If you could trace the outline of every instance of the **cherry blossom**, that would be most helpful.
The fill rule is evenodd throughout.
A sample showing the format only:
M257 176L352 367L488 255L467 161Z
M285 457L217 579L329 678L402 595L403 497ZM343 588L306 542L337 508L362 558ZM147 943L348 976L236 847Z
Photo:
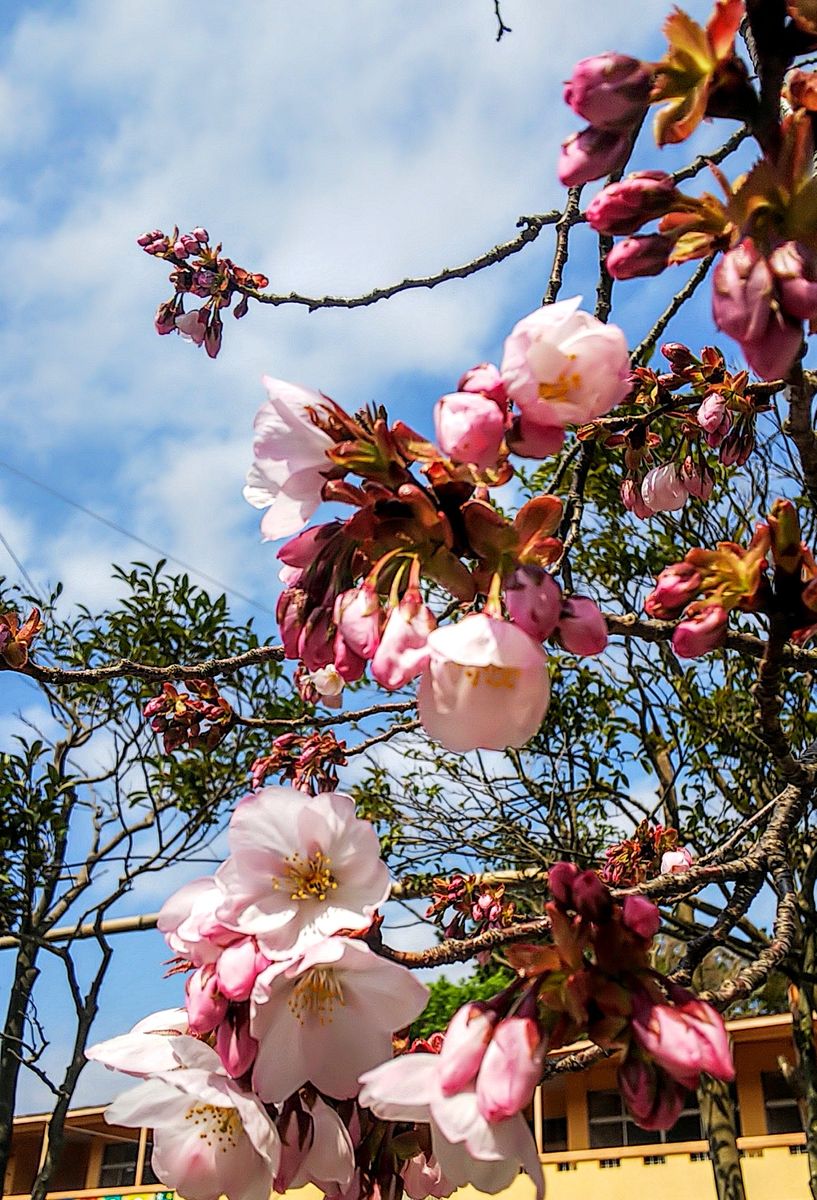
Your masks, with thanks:
M513 623L479 613L469 615L456 624L439 627L428 638L429 660L421 680L418 695L418 710L421 723L429 735L451 751L464 751L480 748L497 750L524 745L540 727L549 703L550 689L546 652L530 635Z
M368 926L377 907L386 899L389 889L388 871L381 859L378 839L371 823L357 819L351 798L335 793L321 793L313 797L291 787L266 787L245 797L234 811L229 830L230 856L218 870L215 878L224 895L218 910L219 919L238 933L254 936L261 950L272 958L291 953L310 940L318 940L341 929L355 929Z
M540 308L516 324L505 343L501 372L509 396L529 423L541 427L558 427L585 422L604 414L621 402L630 390L627 339L617 326L603 323L579 309L580 296Z
M252 995L251 1030L259 1045L252 1085L264 1102L281 1102L308 1081L329 1097L348 1098L358 1094L358 1076L392 1055L392 1034L410 1024L425 1007L428 989L403 967L373 953L364 942L337 935L307 947L297 960L275 963L259 976Z
M535 1182L539 1200L544 1196L544 1182L535 1144L524 1117L520 1114L498 1121L487 1121L480 1111L474 1084L451 1095L445 1095L441 1086L439 1056L417 1052L386 1062L362 1076L359 1102L385 1120L427 1122L430 1126L433 1154L447 1180L455 1187L471 1184L480 1191L495 1194L510 1186L521 1165Z
M303 528L320 503L324 474L331 466L325 453L333 444L332 439L312 421L311 414L326 408L324 398L318 393L291 383L265 376L263 381L269 398L255 417L254 462L248 473L244 497L253 507L268 509L260 523L264 540L273 540L296 533Z
M271 1179L280 1162L280 1142L277 1130L256 1096L240 1088L224 1074L216 1052L199 1043L201 1058L208 1066L184 1067L159 1075L120 1095L107 1109L104 1117L109 1124L153 1129L153 1169L162 1181L190 1200L216 1200L223 1194L231 1200L268 1200Z
M274 1190L280 1194L313 1183L326 1194L345 1191L350 1185L355 1168L354 1147L349 1132L336 1112L315 1094L298 1112L294 1107L278 1122L282 1140L280 1164L274 1180ZM302 1130L302 1122L306 1123L306 1129Z

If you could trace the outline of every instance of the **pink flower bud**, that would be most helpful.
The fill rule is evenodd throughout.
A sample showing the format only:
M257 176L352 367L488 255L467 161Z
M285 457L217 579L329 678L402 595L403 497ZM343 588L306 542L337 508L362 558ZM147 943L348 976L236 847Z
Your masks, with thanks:
M165 236L162 231L157 229L143 234L137 239L137 243L140 247L145 248L154 242L162 240Z
M612 902L609 890L594 870L586 870L578 873L572 883L572 898L573 906L578 914L586 920L597 922L605 921L609 917L612 907Z
M336 599L334 609L334 619L339 631L347 645L359 656L367 660L371 659L375 653L379 644L384 617L377 592L370 584L364 581L360 586L341 593Z
M177 258L182 259L187 258L190 252L182 239L180 238L173 244L173 252Z
M672 643L675 653L681 658L697 658L722 645L725 642L728 614L719 604L711 604L679 623L673 634Z
M466 1004L455 1012L447 1028L439 1058L438 1076L443 1095L452 1095L466 1088L476 1077L498 1019L498 1014L482 1002L474 1001Z
M301 660L308 671L315 672L333 662L334 655L333 636L330 632L330 611L322 607L312 611L305 622L298 639L297 656Z
M625 280L638 277L658 275L667 267L673 243L670 239L660 234L652 234L643 236L627 237L614 245L607 255L606 264L609 273L615 280Z
M692 852L686 848L682 848L671 851L664 852L661 860L660 869L661 873L680 873L689 869L692 865L694 860Z
M507 398L504 382L497 367L490 363L482 363L465 372L458 382L457 392L474 392L483 394L497 403L505 412L507 408Z
M276 605L276 617L283 644L285 656L290 659L297 659L299 655L298 650L298 644L305 620L307 596L301 588L289 586L281 594Z
M659 910L654 904L642 896L634 895L629 895L624 898L622 908L622 919L624 926L633 933L647 941L651 940L655 935L660 927L661 919Z
M717 393L710 393L704 399L696 413L697 424L708 434L713 435L718 439L714 443L708 439L710 445L718 445L723 436L728 432L731 427L732 421L726 398Z
M499 1023L487 1048L479 1070L476 1089L478 1111L489 1122L501 1121L517 1114L529 1104L540 1078L548 1044L540 1023L531 1017L518 1015L505 1018Z
M559 452L564 444L565 432L561 426L538 425L523 414L514 419L511 429L506 438L509 449L518 456L539 459L548 457Z
M644 502L639 483L635 479L625 478L620 487L620 495L625 509L632 512L637 518L642 519L653 515L652 509Z
M573 863L565 861L555 863L549 868L547 876L548 887L555 902L563 908L573 908L573 884L580 872L578 867Z
M629 154L633 134L631 129L620 130L589 126L585 129L574 134L563 143L557 169L559 180L566 187L579 186L603 177L622 167Z
M592 124L600 127L635 126L647 110L651 86L651 74L646 65L637 60L624 55L608 52L583 59L577 63L564 90L564 99L574 112Z
M257 975L269 965L268 960L259 951L253 938L245 937L224 948L216 964L216 978L219 992L229 1000L238 1002L248 1000Z
M381 639L371 663L371 675L378 683L392 691L402 686L424 669L429 657L427 642L428 636L436 627L436 618L424 602L418 588L408 588L398 606L392 610L386 622Z
M695 464L691 456L687 456L680 467L679 476L690 496L705 501L710 498L714 485L714 477L707 466L700 467Z
M444 454L457 463L471 463L479 469L495 466L505 430L505 413L495 401L477 392L464 392L445 395L435 404L434 415L436 439Z
M175 297L173 300L160 304L157 310L154 320L154 326L158 334L162 336L166 335L172 332L176 329L176 321L177 311Z
M645 609L650 616L662 619L673 619L695 598L701 588L701 575L690 563L682 562L666 567L658 577L655 588L645 601Z
M641 486L642 498L652 512L674 511L681 508L688 498L689 492L681 477L679 467L675 462L650 469L646 474Z
M343 682L353 682L361 678L365 670L367 659L357 654L349 645L341 634L337 631L333 645L334 664L327 665L322 671L330 671L334 668L342 686ZM322 696L327 703L327 693L322 691ZM339 704L330 704L330 707L339 707ZM313 680L321 673L317 672L313 676ZM333 696L339 696L340 692L333 692Z
M257 1055L258 1043L250 1034L248 1006L244 1005L239 1009L232 1009L225 1020L219 1025L216 1035L215 1049L227 1073L234 1078L240 1078L251 1068Z
M186 985L186 1004L190 1034L205 1034L214 1029L225 1017L228 1005L227 999L219 992L216 974L212 964L207 964L194 972L188 979Z
M209 242L209 235L206 229L202 227L197 227L192 231L192 235L198 242L203 244Z
M686 1102L686 1091L684 1087L635 1052L630 1052L618 1071L618 1085L628 1109L640 1127L649 1130L669 1129L675 1124Z
M750 456L755 444L754 435L750 427L740 429L735 425L724 438L720 446L719 457L721 462L724 466L743 465Z
M632 1035L643 1051L678 1082L685 1086L694 1086L702 1070L726 1082L734 1078L734 1069L727 1034L720 1015L710 1006L683 989L669 985L672 1003L654 1003L645 992L635 992L632 1001Z
M596 195L587 207L586 214L588 222L594 230L603 234L620 236L635 233L644 223L670 212L678 195L672 178L663 171L644 171L631 174L624 179L609 185Z
M504 584L505 603L512 621L537 640L543 641L552 634L559 620L562 606L562 595L560 587L553 577L540 567L523 565L517 568Z
M591 598L573 596L565 601L561 611L555 636L558 643L568 652L581 656L591 656L599 654L606 648L608 640L607 626L603 615L597 605Z
M790 241L777 247L770 256L769 263L776 279L781 302L787 313L798 320L810 320L817 316L817 261L812 251L801 243Z
M762 379L785 378L794 361L802 343L802 327L782 310L776 298L775 279L768 261L758 250L752 238L745 238L738 245L724 254L713 275L713 317L718 328L739 342L749 364Z

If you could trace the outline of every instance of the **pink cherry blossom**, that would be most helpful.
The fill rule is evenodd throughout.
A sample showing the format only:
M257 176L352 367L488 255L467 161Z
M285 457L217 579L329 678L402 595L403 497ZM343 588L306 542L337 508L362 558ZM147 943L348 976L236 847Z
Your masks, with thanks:
M696 413L696 422L709 436L707 440L710 446L716 447L731 428L732 420L726 398L717 393L711 393L705 397Z
M280 1103L308 1081L326 1095L344 1099L358 1094L358 1076L392 1055L392 1033L410 1024L425 1007L428 991L408 969L373 953L363 941L336 935L308 946L300 957L271 965L258 979L251 1002L251 1030L259 1045L253 1078L255 1090L265 1102Z
M537 424L524 414L515 418L506 438L510 451L518 456L539 459L548 457L559 452L565 442L565 431L561 426Z
M644 477L641 487L641 494L644 502L653 513L678 510L688 501L689 492L682 478L678 464L673 462L652 468Z
M290 787L267 787L245 797L235 809L229 828L230 856L215 875L223 896L218 917L237 932L255 937L261 950L273 958L343 929L355 929L368 926L377 907L385 901L389 890L388 872L380 857L379 841L371 823L356 818L353 800L336 792L312 796Z
M518 407L523 417L537 426L558 427L585 422L608 412L625 398L629 390L629 355L625 336L617 326L603 323L579 309L580 298L576 297L543 307L518 322L506 340L501 370L509 396Z
M779 302L775 278L768 260L758 249L752 238L747 237L723 255L713 274L712 310L717 327L739 342L750 366L762 379L776 379L787 375L796 357L802 341L802 328L798 320L788 315Z
M232 1078L241 1078L252 1066L257 1053L257 1043L250 1033L249 1024L249 1006L245 1004L231 1006L225 1018L216 1029L215 1048L224 1069Z
M457 463L471 463L480 470L495 466L505 431L506 418L504 409L491 399L477 392L469 391L444 395L435 405L434 414L435 431L437 442L444 454Z
M273 540L296 533L304 527L320 503L325 471L331 466L325 454L333 445L332 439L311 420L310 413L327 408L324 399L319 393L281 380L264 377L268 400L257 413L255 420L254 462L248 474L243 496L254 507L268 509L260 523L264 540Z
M225 946L236 940L236 934L221 923L216 916L216 910L223 901L223 892L212 876L194 880L180 888L167 899L159 912L157 927L164 935L170 947L178 954L197 966L216 961Z
M714 479L712 473L706 465L700 466L694 462L691 456L687 456L680 467L679 474L680 480L686 488L690 496L705 501L709 499L712 493L714 485Z
M632 1034L640 1048L678 1082L687 1087L694 1087L701 1071L726 1081L734 1079L734 1067L727 1034L721 1016L710 1006L682 988L673 987L670 998L674 1003L654 1003L644 991L633 994Z
M664 568L658 577L655 588L646 598L644 607L648 615L662 619L671 619L679 615L683 608L693 600L701 589L702 580L701 573L691 564L682 561Z
M175 326L182 338L199 346L203 344L207 330L207 312L203 309L181 314L175 318Z
M314 687L318 695L319 700L328 708L340 708L342 703L342 694L347 680L333 662L313 672L304 672L301 679L303 685ZM348 667L348 661L342 661L342 665ZM356 677L360 677L361 670Z
M147 1127L153 1129L153 1169L162 1182L190 1200L216 1200L223 1194L231 1200L268 1200L270 1186L281 1156L278 1132L257 1097L241 1089L224 1074L215 1051L202 1047L211 1056L210 1068L182 1068L162 1074L119 1096L104 1113L109 1124L138 1128Z
M467 616L459 622L438 628L428 638L430 657L418 690L418 711L421 723L428 734L449 750L502 749L523 746L540 727L549 703L550 689L546 655L540 644L513 623L479 613Z
M436 627L436 620L430 608L424 603L420 591L415 587L408 587L396 608L392 609L386 622L381 639L371 663L371 675L379 683L391 691L401 687L423 670L429 658L428 637Z
M632 512L638 519L644 519L654 514L644 501L639 482L632 478L625 478L620 487L620 493L622 502L626 510Z
M589 597L571 596L565 601L560 614L555 638L563 648L579 656L593 656L601 653L607 647L608 637L606 621L597 604Z
M299 1112L292 1110L281 1128L282 1144L281 1162L274 1182L274 1192L281 1194L312 1183L329 1196L349 1189L355 1169L354 1147L348 1131L335 1110L316 1095ZM302 1136L301 1124L304 1120L307 1126Z
M555 579L541 567L523 565L517 568L504 584L505 603L511 620L532 637L540 641L547 639L555 630L562 608L562 592Z
M536 1184L538 1200L544 1196L544 1182L535 1144L522 1114L491 1123L480 1113L474 1084L453 1095L445 1096L439 1082L439 1056L416 1052L385 1063L363 1075L359 1102L384 1120L426 1122L430 1127L433 1154L447 1180L456 1188L470 1184L480 1191L494 1195L510 1186L522 1166Z
M139 1021L129 1033L120 1035L88 1047L85 1052L85 1057L92 1061L99 1062L112 1070L143 1078L164 1071L173 1070L185 1063L187 1044L196 1041L188 1036L188 1017L185 1009L178 1008L158 1011Z
M443 1198L450 1196L455 1186L447 1180L433 1154L427 1157L425 1153L421 1151L406 1161L401 1170L404 1190L411 1200L424 1200L428 1197Z
M622 180L609 185L596 195L587 207L587 219L592 228L598 232L609 235L622 235L634 233L645 223L670 211L678 195L672 177L661 171L643 171L633 173Z
M789 315L797 319L812 320L817 314L817 260L812 250L802 243L789 241L775 248L769 258L770 266L775 276L782 306Z
M644 897L636 895L629 895L624 897L622 905L622 922L632 932L646 941L652 940L660 927L661 917L658 908L650 901Z
M673 244L670 239L660 234L626 237L616 243L606 256L606 266L609 273L614 279L623 280L660 274L668 265Z
M693 853L688 848L680 848L675 850L665 852L662 857L660 867L661 873L678 873L686 871L693 865L694 859Z

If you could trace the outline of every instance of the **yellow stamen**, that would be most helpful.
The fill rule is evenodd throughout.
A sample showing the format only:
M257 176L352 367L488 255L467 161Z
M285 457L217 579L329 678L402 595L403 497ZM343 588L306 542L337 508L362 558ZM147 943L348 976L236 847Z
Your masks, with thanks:
M514 688L519 681L521 672L520 668L499 666L494 664L490 664L486 666L465 668L464 674L476 688L481 682L492 688Z
M242 1125L237 1111L232 1108L224 1108L206 1104L197 1104L188 1109L184 1119L199 1127L198 1137L224 1152L237 1146L239 1136L242 1132Z
M306 1019L317 1019L320 1025L331 1022L335 1004L344 1005L344 998L342 984L332 969L316 967L305 972L294 988L288 1003L291 1011L302 1025Z
M338 883L331 870L331 859L319 850L307 858L296 853L287 858L286 877L291 889L291 900L312 900L325 901L329 893L338 887Z

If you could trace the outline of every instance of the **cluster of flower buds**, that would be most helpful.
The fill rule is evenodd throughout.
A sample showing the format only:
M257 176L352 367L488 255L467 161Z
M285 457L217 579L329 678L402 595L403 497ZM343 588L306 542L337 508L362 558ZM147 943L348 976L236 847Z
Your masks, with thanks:
M635 886L661 873L677 870L679 861L691 863L692 859L688 851L678 848L678 832L673 828L651 823L645 818L635 828L632 837L622 840L606 849L604 863L599 873L604 882L614 887Z
M802 646L817 630L817 563L810 549L803 544L797 514L790 500L776 499L765 522L758 524L747 548L731 543L719 543L716 550L691 549L682 562L669 565L659 575L655 587L644 603L650 617L672 620L684 615L673 632L672 645L679 657L696 658L724 644L731 609L776 617L783 622L789 639Z
M0 614L0 658L7 668L20 671L28 664L31 644L44 626L38 609L32 608L26 620L21 623L19 615L13 609Z
M506 927L512 923L515 913L515 903L505 897L505 884L482 880L477 876L456 874L447 879L438 877L433 880L431 901L425 915L439 923L446 937L460 939L490 930Z
M429 991L407 969L370 948L379 944L379 909L391 886L373 826L356 816L353 801L334 792L311 796L292 788L267 788L244 798L233 815L229 831L230 856L214 875L185 885L163 906L157 923L177 957L174 972L188 970L184 1008L153 1014L129 1033L89 1049L88 1057L146 1081L113 1103L105 1115L111 1123L154 1128L153 1168L165 1185L203 1200L247 1200L313 1183L332 1200L368 1200L381 1194L441 1197L468 1183L488 1192L502 1190L523 1164L542 1191L542 1175L531 1133L518 1111L520 1088L527 1094L537 1082L529 1064L525 1081L518 1080L513 1064L524 1061L523 1039L541 1024L521 1003L512 1014L508 1004L521 985L491 1003L495 1049L485 1048L478 1105L474 1112L464 1091L474 1095L475 1062L469 1081L443 1082L440 1103L449 1118L438 1127L429 1088L413 1095L412 1112L385 1111L374 1080L383 1066L408 1072L422 1059L463 1075L454 1033L448 1054L438 1037L393 1060L394 1035L410 1025L424 1009ZM464 1133L453 1133L450 1122L460 1116Z
M223 333L222 310L228 309L235 295L242 296L232 313L238 319L246 315L250 294L267 287L269 280L262 274L248 272L221 254L221 244L210 247L208 230L198 227L189 233L179 234L177 227L170 236L159 230L147 231L136 240L146 253L170 263L173 267L170 278L175 294L167 301L160 304L155 317L155 329L161 335L177 332L186 340L203 347L211 358L216 358L221 347ZM184 302L187 295L205 300L200 307L185 312Z
M208 751L213 750L222 740L232 724L233 710L211 679L192 679L184 682L192 693L180 691L172 684L165 683L160 694L148 701L143 711L145 718L150 720L152 731L162 735L165 753L170 753L184 746L191 749L202 748Z
M663 24L669 45L665 57L657 63L643 62L618 53L607 53L580 60L565 87L564 100L575 113L589 122L589 126L564 142L558 170L560 181L568 187L584 184L620 170L626 163L636 134L651 104L667 102L656 116L654 130L658 146L686 140L705 116L725 116L743 120L754 113L758 101L749 83L745 64L735 55L734 40L744 12L742 0L718 0L713 14L705 29L677 8Z
M275 738L268 754L255 760L251 768L251 782L254 789L260 788L268 775L276 774L300 790L314 794L334 790L338 783L337 767L346 765L346 742L338 740L332 730L305 735L288 733Z
M673 177L660 170L642 170L609 184L587 205L587 222L600 234L621 238L606 255L607 270L618 280L659 274L669 265L724 252L713 275L713 318L720 329L738 342L751 368L765 381L786 378L801 352L804 321L812 330L817 322L817 239L811 214L811 197L815 187L813 114L817 109L817 75L797 69L787 78L784 113L773 129L754 124L759 102L743 61L735 54L735 36L745 14L743 0L718 0L705 30L677 8L664 23L670 47L664 60L651 65L610 53L579 62L564 94L568 105L591 121L591 127L565 142L559 167L560 178L567 184L585 183L621 169L629 156L634 129L649 103L668 102L656 115L655 136L658 145L686 140L705 116L744 120L756 131L764 157L733 186L714 165L712 170L725 199L706 193L696 197L680 192ZM811 38L803 23L802 4L791 4L784 52L791 60ZM653 220L659 222L654 232L638 233Z
M627 347L622 331L581 312L576 298L545 307L519 322L507 339L501 366L479 364L435 406L436 446L400 422L389 427L382 409L350 416L326 396L280 380L265 379L269 399L256 417L255 462L249 473L244 497L265 513L260 527L267 540L294 534L279 551L284 587L276 609L286 657L302 664L298 676L302 696L337 704L343 684L360 679L366 670L381 687L395 691L419 676L419 714L426 731L451 750L521 746L539 729L550 699L547 656L541 644L547 637L579 656L600 653L608 641L605 623L592 599L563 595L549 573L564 551L557 534L563 515L561 500L546 495L526 503L511 522L490 500L490 489L510 479L509 450L537 457L557 451L563 443L566 425L595 419L626 398L631 386ZM482 598L481 609L440 627L426 597L434 584L444 588L465 607ZM352 517L303 528L323 499L354 508Z
M623 506L640 518L681 508L691 498L706 501L712 492L716 475L709 451L716 449L721 466L744 465L754 448L757 415L768 407L766 384L750 384L747 371L728 372L722 353L714 347L705 347L698 358L681 343L667 343L661 349L671 368L663 373L642 366L633 372L633 401L645 409L623 430L619 421L617 433L603 423L580 430L579 437L600 439L609 448L622 446L627 474L620 487ZM670 427L670 437L675 443L672 460L655 463L655 453L663 438L653 428L659 418Z

